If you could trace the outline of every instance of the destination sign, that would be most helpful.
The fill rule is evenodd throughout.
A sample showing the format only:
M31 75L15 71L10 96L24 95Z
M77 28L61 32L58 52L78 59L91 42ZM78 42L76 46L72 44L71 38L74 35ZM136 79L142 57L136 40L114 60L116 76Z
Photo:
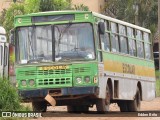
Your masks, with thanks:
M65 69L69 69L69 66L65 65L58 65L56 66L45 66L39 67L39 70L54 70Z

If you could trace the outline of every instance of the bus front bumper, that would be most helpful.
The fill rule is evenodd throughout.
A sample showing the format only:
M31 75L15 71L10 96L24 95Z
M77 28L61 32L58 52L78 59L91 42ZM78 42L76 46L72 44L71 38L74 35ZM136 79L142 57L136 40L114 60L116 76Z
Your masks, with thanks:
M59 96L59 97L62 96L72 96L77 95L75 96L80 95L78 96L85 95L96 95L96 97L99 93L97 92L99 91L98 87L73 87L69 88L54 88L48 89L50 88L44 89L28 90L18 90L19 95L21 96L24 101L26 100L30 100L36 98L43 98L48 94L49 94L54 97Z

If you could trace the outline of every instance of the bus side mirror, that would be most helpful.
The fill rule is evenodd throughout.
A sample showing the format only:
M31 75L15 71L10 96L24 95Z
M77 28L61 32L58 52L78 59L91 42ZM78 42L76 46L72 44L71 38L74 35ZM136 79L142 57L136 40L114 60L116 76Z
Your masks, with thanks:
M105 26L104 22L99 22L98 25L98 30L100 34L104 34L105 32Z
M11 45L15 45L15 39L14 41L15 36L14 32L15 33L14 29L11 29L10 32L9 38L9 42Z

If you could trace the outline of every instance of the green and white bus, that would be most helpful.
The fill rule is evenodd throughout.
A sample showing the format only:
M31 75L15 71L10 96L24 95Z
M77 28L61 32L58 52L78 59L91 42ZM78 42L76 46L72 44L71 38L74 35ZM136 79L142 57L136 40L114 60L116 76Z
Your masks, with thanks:
M151 34L150 30L122 21L106 16L97 13L85 11L52 11L50 12L43 12L17 16L15 18L14 27L14 40L11 40L15 47L15 64L17 85L19 93L22 97L24 102L32 102L34 112L35 111L46 111L47 105L67 106L68 112L85 112L89 110L89 108L96 104L97 111L104 113L109 110L109 105L116 102L119 106L121 111L140 111L140 104L142 100L148 101L155 98L155 72L152 51L152 43L150 35ZM50 100L46 101L46 96Z

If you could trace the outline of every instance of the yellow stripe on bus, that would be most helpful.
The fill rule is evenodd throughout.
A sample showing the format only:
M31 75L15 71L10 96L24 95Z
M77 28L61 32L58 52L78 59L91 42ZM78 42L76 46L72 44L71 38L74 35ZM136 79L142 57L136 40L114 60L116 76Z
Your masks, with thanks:
M107 71L115 72L120 73L132 74L140 76L149 77L155 77L155 72L154 68L145 67L145 66L134 65L123 63L110 60L106 60L105 62L104 60L104 70Z

